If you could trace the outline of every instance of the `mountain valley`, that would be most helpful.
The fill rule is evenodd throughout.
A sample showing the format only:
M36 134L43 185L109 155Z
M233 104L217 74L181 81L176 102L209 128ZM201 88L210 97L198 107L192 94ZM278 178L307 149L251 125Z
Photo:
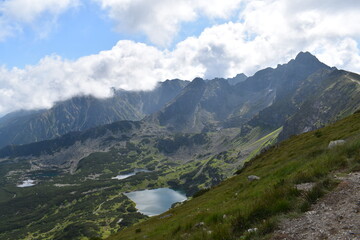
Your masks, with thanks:
M49 110L12 113L0 119L0 191L0 206L1 210L0 239L102 239L108 237L112 239L240 239L258 239L272 232L278 215L306 211L312 202L303 199L301 193L293 189L293 185L311 181L318 185L322 192L330 191L337 183L327 178L335 171L352 171L358 168L358 153L355 149L359 144L359 114L354 114L360 107L360 75L327 66L308 52L302 52L286 64L262 70L249 77L240 74L232 79L222 79L204 80L198 77L192 81L167 80L150 92L128 92L116 89L112 98L102 100L91 97L78 97L59 103ZM189 200L172 209L166 214L150 218L138 212L134 203L124 193L138 190L168 188L185 193ZM327 150L328 142L338 139L346 139L347 145L333 150ZM146 169L125 179L113 179L119 174L126 175L138 169ZM16 186L26 180L34 180L35 186L21 188ZM249 174L261 177L259 181L247 182ZM259 231L253 234L245 232L256 227ZM274 202L267 207L264 199L270 199ZM339 157L343 161L338 163L331 156ZM317 130L331 123L336 124Z

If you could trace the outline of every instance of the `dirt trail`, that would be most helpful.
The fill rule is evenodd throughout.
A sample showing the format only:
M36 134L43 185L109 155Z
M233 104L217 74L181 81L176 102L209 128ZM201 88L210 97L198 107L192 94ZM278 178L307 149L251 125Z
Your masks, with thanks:
M339 179L342 181L335 190L327 195L312 206L310 211L307 212L301 217L284 221L280 226L280 230L276 231L272 239L273 240L321 240L325 239L332 240L360 240L360 172L355 172Z

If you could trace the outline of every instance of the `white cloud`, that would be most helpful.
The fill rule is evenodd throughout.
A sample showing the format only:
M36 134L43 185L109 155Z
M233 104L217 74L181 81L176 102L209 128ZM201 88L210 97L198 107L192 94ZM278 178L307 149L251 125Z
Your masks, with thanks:
M46 22L54 23L54 22L58 16L70 8L78 6L80 0L45 0L5 0L0 2L0 41L21 32L25 27L29 26L38 31L40 35L45 35L51 28ZM41 18L41 24L37 21Z
M335 42L329 41L323 41L321 45L319 44L318 49L317 47L319 53L317 55L321 60L334 66L337 66L346 70L354 71L360 74L360 50L357 42L354 39L348 38Z
M82 57L75 61L71 61L63 59L55 55L43 58L37 65L27 66L24 69L0 67L0 92L1 96L0 107L0 114L14 110L19 109L50 108L56 101L64 100L77 95L92 95L101 98L110 96L112 87L130 90L145 90L152 89L160 79L163 80L170 78L176 74L180 77L187 79L197 72L196 66L188 66L186 62L182 63L184 66L180 66L180 61L173 59L172 53L165 51L161 51L156 48L141 43L137 43L130 41L119 41L117 45L110 50L100 52L99 54Z
M160 46L165 47L169 46L173 39L177 34L183 22L190 22L195 20L202 15L209 18L221 18L225 19L229 18L236 9L238 9L242 0L197 0L193 1L187 0L139 0L135 1L131 0L93 0L100 3L102 8L107 10L110 18L116 21L118 31L123 31L133 33L139 33L144 34L148 37L150 41Z
M194 21L200 16L205 16L209 18L228 18L238 11L239 17L239 22L225 24L207 29L198 37L188 39L178 45L173 55L187 53L187 63L204 68L204 77L225 76L232 75L239 71L251 73L262 67L285 61L300 51L307 50L318 54L320 58L331 65L338 63L330 58L325 58L323 53L335 48L345 39L360 40L360 25L358 21L360 14L360 1L354 0L320 0L316 1L310 0L200 0L193 1L183 0L156 0L152 1L142 0L133 1L127 0L93 0L101 3L102 9L107 9L110 17L115 20L120 31L130 31L147 35L152 42L161 46L167 46L178 32L182 22ZM357 51L353 51L350 58L356 59ZM356 66L355 62L350 66Z
M110 87L132 90L139 89L150 89L159 81L175 78L190 80L197 76L206 78L223 77L231 77L243 72L249 75L260 69L286 62L300 51L310 51L327 64L355 72L360 72L360 52L359 48L360 28L358 21L360 14L360 1L342 0L344 1L324 0L315 1L305 0L299 1L271 0L259 1L247 1L239 15L240 20L206 28L198 37L190 37L178 43L172 51L160 49L131 41L120 41L110 50L71 61L55 56L45 57L36 65L21 69L0 67L0 114L22 108L27 109L49 107L56 101L63 100L79 94L89 94L99 97L111 96ZM188 14L182 13L178 15L172 8L179 6L177 2L170 0L165 5L157 5L161 1L151 1L157 6L173 7L168 11L175 14L176 24L170 23L170 29L181 22L191 20L201 14L216 17L223 17L222 13L231 14L233 10L227 7L216 6L217 1L213 0L216 7L200 7L199 0L196 8L187 9ZM151 16L161 10L145 4L151 13L147 16L141 16L140 12L147 14L144 7L132 20L136 30L143 31L142 24L148 25L143 29L151 29L158 25L158 34L172 37L173 32L167 30L167 21L171 14L163 13L151 23ZM126 13L121 7L135 7L143 1L118 1L102 0L103 6L113 12L114 16L122 11ZM239 1L229 1L227 6L236 5ZM185 7L190 2L180 1ZM115 11L114 5L121 9ZM161 21L166 22L163 27Z
M316 1L308 0L268 0L264 1L250 1L241 15L245 28L249 35L264 39L263 43L259 43L259 47L267 47L263 50L265 55L272 54L277 59L281 56L286 57L293 55L297 52L307 50L317 55L323 61L330 65L334 65L356 71L360 71L356 62L359 58L359 49L356 45L360 38L360 25L358 24L360 13L360 1L352 0L345 0L341 1L331 0L320 0ZM339 58L353 59L350 61L338 61ZM347 57L344 53L344 49L347 49ZM332 57L328 56L331 51Z

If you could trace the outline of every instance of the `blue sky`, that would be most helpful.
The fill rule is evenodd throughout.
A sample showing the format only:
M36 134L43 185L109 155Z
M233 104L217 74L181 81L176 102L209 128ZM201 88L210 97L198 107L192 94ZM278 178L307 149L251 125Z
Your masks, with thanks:
M105 11L99 8L99 4L91 1L83 1L80 5L75 8L71 9L58 17L56 24L52 24L50 32L46 32L44 36L35 29L30 26L25 26L21 32L0 42L0 65L5 65L10 68L14 67L23 68L27 65L33 65L39 62L44 56L55 54L67 59L72 60L102 51L111 49L120 39L129 39L133 41L145 43L148 45L155 45L142 32L131 33L116 31L114 22L108 17ZM184 40L190 36L198 36L207 27L218 24L223 24L230 20L236 20L233 15L225 19L208 19L207 17L201 16L195 21L181 23L180 31L175 35L173 40L170 45L165 48L174 49L175 44ZM41 24L41 18L37 23ZM158 48L164 49L163 45Z
M92 95L98 97L110 97L112 87L133 90L144 90L151 89L160 81L176 78L190 80L196 77L209 79L217 77L232 77L239 73L250 75L265 67L275 67L279 63L284 63L295 57L299 51L310 51L326 64L360 73L360 49L359 45L360 33L360 1L356 0L204 0L62 0L2 0L0 6L0 116L9 112L21 109L49 108L56 102L78 95Z
M21 33L7 39L0 43L0 64L4 64L10 67L18 67L22 68L26 65L35 64L42 58L47 55L56 54L68 59L74 60L80 57L97 53L103 50L110 49L121 39L127 39L131 38L137 41L146 42L146 38L139 36L130 36L117 32L113 30L114 26L112 22L98 6L96 3L88 2L84 2L81 6L70 10L59 17L55 25L53 25L51 31L42 37L30 27L25 27Z

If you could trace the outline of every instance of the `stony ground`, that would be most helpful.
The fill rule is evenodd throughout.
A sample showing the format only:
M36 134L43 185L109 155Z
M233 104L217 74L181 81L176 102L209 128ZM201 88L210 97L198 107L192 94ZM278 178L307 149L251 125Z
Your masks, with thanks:
M273 236L272 240L318 240L322 239L337 240L360 240L360 172L352 173L340 178L341 182L335 190L327 195L312 206L310 211L306 212L302 217L284 221L280 226L280 230L277 230Z

